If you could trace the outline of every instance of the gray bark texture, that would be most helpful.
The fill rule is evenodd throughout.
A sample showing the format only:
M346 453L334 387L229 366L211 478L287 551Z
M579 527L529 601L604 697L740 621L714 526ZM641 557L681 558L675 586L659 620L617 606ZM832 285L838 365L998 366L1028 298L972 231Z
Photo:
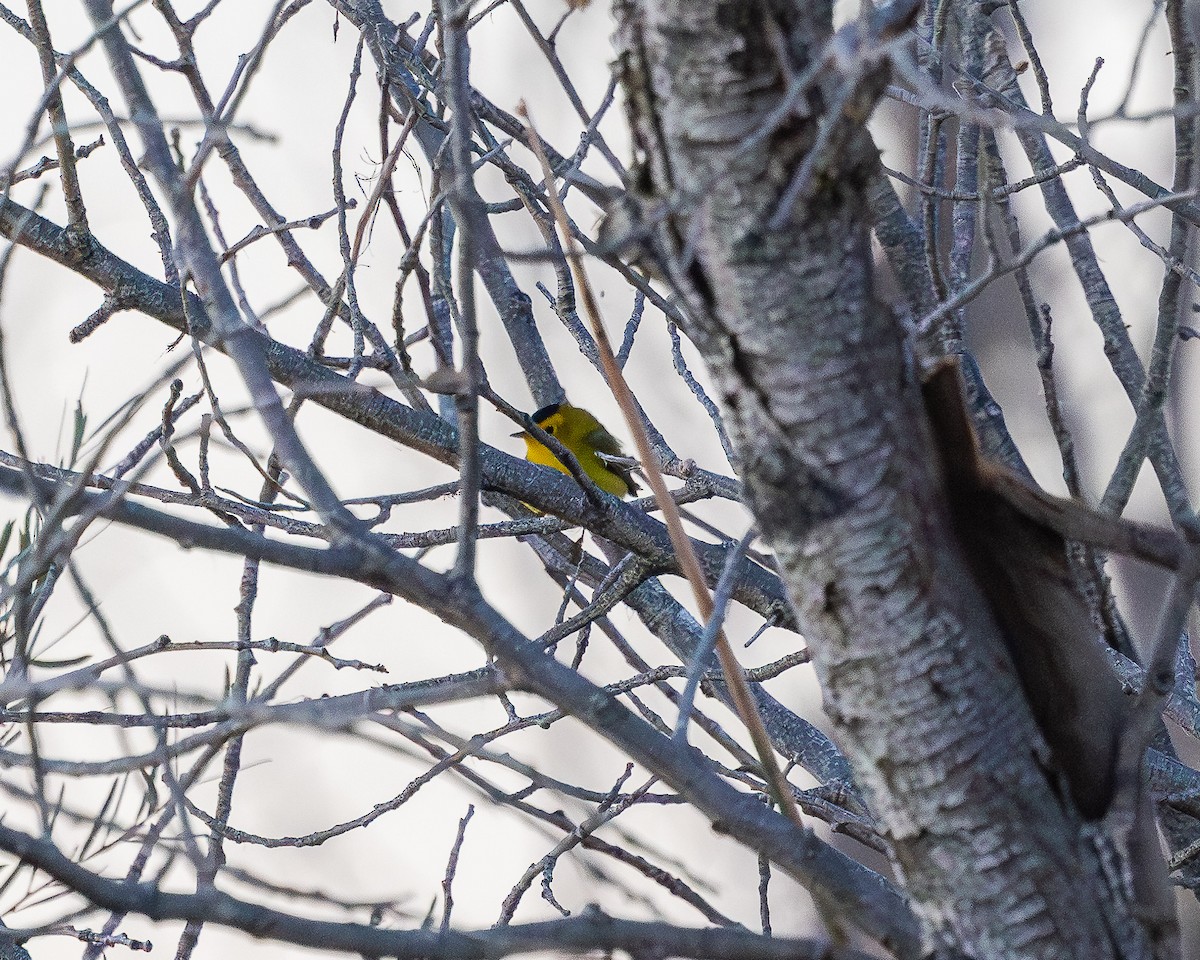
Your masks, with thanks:
M839 743L891 845L893 863L924 926L925 950L990 959L1169 956L1174 949L1170 911L1135 903L1126 841L1100 819L1109 794L1092 803L1063 788L1051 734L1012 653L1031 641L996 610L952 503L901 325L874 293L868 204L879 161L864 124L886 71L882 60L839 56L851 39L860 53L876 41L868 24L833 35L830 4L779 0L625 0L616 4L619 57L639 162L633 182L655 254L686 305L690 337L703 351L731 432L750 504L776 555L813 656ZM817 65L816 81L784 111L790 79ZM1102 745L1118 737L1117 714L1102 710L1096 733ZM1056 630L1055 610L1030 610L1025 622L1047 619L1042 631ZM1144 809L1133 833L1147 836Z

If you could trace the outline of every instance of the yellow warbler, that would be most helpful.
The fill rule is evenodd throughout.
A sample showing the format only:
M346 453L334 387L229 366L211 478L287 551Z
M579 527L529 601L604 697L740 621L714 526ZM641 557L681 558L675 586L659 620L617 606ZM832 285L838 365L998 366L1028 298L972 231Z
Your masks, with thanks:
M553 436L576 457L583 471L603 490L620 498L635 492L639 489L628 467L606 461L596 454L623 456L621 445L590 412L564 401L544 407L533 414L532 419L540 427ZM548 447L535 437L523 431L512 435L524 439L526 444L526 460L569 474L568 470Z

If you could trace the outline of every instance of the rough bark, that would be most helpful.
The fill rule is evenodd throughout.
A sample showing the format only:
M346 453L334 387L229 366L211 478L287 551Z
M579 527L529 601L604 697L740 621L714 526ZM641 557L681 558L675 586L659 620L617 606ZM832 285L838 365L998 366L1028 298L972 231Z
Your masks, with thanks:
M1061 788L1002 634L956 537L916 380L898 322L873 296L866 196L877 173L876 152L862 125L882 68L831 54L855 38L871 45L865 24L832 45L829 3L627 0L617 4L619 60L640 162L636 181L660 260L688 306L690 328L720 393L752 509L777 555L814 660L840 745L885 832L931 949L990 958L1149 957L1155 949L1114 884L1104 881L1107 843ZM817 80L782 122L774 115L787 94L788 81L822 59ZM786 218L779 216L781 198L804 164L808 181Z

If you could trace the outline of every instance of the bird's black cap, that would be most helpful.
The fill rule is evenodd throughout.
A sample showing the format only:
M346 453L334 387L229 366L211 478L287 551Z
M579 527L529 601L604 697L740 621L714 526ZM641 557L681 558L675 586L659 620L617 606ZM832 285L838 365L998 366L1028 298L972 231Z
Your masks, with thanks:
M562 402L548 405L538 410L531 415L533 422L540 425L549 417L560 410ZM523 430L509 435L515 437L523 437L528 434Z
M543 421L560 410L562 403L560 402L548 405L540 409L531 415L531 419L536 423L540 425Z

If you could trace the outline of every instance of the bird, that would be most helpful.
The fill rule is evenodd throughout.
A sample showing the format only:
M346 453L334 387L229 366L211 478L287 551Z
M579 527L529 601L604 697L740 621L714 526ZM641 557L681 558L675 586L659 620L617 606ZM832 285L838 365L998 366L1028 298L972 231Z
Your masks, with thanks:
M564 401L546 406L533 413L531 418L541 429L555 438L572 453L587 476L603 491L622 498L639 490L629 466L602 458L600 454L610 457L624 457L620 442L587 410ZM550 448L525 430L511 435L524 439L526 446L525 460L548 467L567 474L571 473Z

